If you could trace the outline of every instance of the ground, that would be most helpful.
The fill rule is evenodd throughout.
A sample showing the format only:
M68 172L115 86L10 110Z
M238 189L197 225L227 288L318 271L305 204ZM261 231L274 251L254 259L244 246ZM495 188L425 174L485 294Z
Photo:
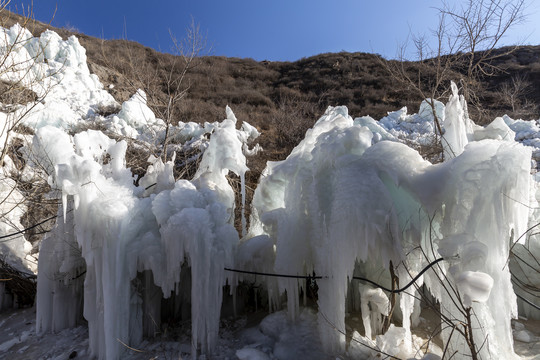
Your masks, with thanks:
M258 312L249 316L225 319L221 323L220 338L216 350L216 354L208 359L222 360L243 358L248 359L312 359L316 358L322 360L347 359L343 357L336 357L324 355L318 346L316 330L313 326L314 313L308 310L297 325L286 325L286 329L282 328L286 321L284 312L279 312L269 316L263 312ZM67 329L57 334L36 335L35 308L28 308L20 310L12 310L0 314L0 359L19 360L35 359L40 360L89 359L88 346L88 330L85 325L72 329ZM165 332L159 339L152 341L145 341L136 349L127 348L127 358L132 360L153 359L191 359L191 347L188 330L183 332L175 331ZM540 360L540 321L520 319L515 322L523 324L530 338L530 342L515 341L514 345L517 353L525 360ZM420 326L428 326L425 319ZM513 324L517 330L521 326Z

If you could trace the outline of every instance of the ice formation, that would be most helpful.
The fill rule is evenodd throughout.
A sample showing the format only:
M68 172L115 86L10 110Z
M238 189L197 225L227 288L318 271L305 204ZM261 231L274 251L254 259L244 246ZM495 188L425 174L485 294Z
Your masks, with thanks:
M240 140L232 120L228 119L215 128L198 172L191 182L186 180L174 181L172 176L172 162L165 164L154 158L153 170L148 173L159 193L149 194L133 185L131 174L124 164L125 142L111 140L100 132L89 130L67 139L73 143L56 146L56 138L61 136L41 136L44 133L61 133L61 129L45 127L37 131L34 154L46 153L54 161L54 176L49 179L52 186L63 191L63 220L59 221L52 235L43 239L42 250L45 252L40 261L37 323L40 331L57 330L74 324L80 315L76 304L81 304L84 291L84 316L89 324L91 353L101 358L117 359L123 349L117 339L126 344L136 344L142 339L143 322L142 307L158 312L162 296L167 297L186 287L180 276L187 264L191 270L191 314L193 323L193 354L196 355L198 344L203 352L209 352L216 343L223 288L226 282L225 267L233 266L233 251L239 239L234 227L234 193L225 177L230 170L242 177L247 169ZM146 289L142 292L130 284L137 278L137 273L151 271L152 277L144 280ZM164 295L147 300L147 289L153 282ZM64 307L69 298L80 298L81 301L70 302L75 306L72 310L57 311ZM79 276L85 271L84 287ZM107 154L110 158L108 163L102 163Z
M31 244L25 239L24 234L18 233L19 229L24 228L21 224L21 218L24 214L26 210L24 203L24 198L17 188L16 182L4 174L0 175L0 199L3 199L0 203L0 212L2 215L0 222L0 252L5 258L3 259L19 270L28 271L35 271L37 268L28 256L32 248ZM0 301L0 309L2 306L2 301ZM4 293L0 290L0 296ZM0 171L5 171L5 169L1 169Z
M456 309L439 278L445 276L461 293L464 309L473 306L477 319L475 337L482 342L486 336L497 338L481 349L481 354L497 354L505 358L513 358L510 318L517 316L509 269L505 267L513 234L522 234L527 230L531 150L519 144L490 139L466 144L469 127L457 124L445 133L453 151L447 162L435 166L423 160L417 152L398 142L381 141L371 146L374 127L370 130L348 116L346 108L338 107L329 109L286 160L269 164L254 196L255 215L252 235L267 235L276 247L275 272L290 274L324 274L325 278L318 280L319 327L321 340L328 351L344 350L346 292L355 272L372 278L391 263L398 266L398 277L406 282L431 261L441 256L446 259L444 269L425 273L418 285L425 281L430 292L441 304L443 314L456 317L460 310ZM400 307L403 314L403 345L406 353L411 351L410 319L414 308L414 297L404 294L400 298ZM287 310L294 319L298 311L298 280L279 279L279 290L287 294ZM463 106L455 93L445 111L445 123L463 121ZM465 356L463 339L449 336L449 330L442 335L461 356ZM368 290L359 284L362 296L367 301ZM366 332L369 336L369 318L364 318Z
M9 29L2 29L0 37L0 53L7 57L0 67L0 78L4 81L22 84L35 93L39 102L31 102L26 105L21 105L14 117L23 117L23 123L33 128L37 128L47 125L61 126L65 128L76 125L79 121L96 112L99 107L111 105L116 103L112 96L105 91L96 75L90 74L86 61L86 55L85 50L74 36L63 42L59 35L51 31L44 31L40 37L33 37L28 30L22 28L17 24Z
M36 39L28 31L15 26L5 31L7 43L2 45L4 49L15 44L10 54L16 66L3 70L4 80L20 81L43 97L40 102L21 106L15 117L37 131L32 141L23 148L27 165L49 175L49 185L61 192L62 202L56 226L42 242L38 286L37 327L39 332L60 330L77 324L83 315L88 322L91 354L100 358L114 359L122 356L123 344L136 344L153 329L152 321L159 321L161 298L192 293L191 309L193 328L193 354L209 352L214 346L217 336L223 287L227 280L224 268L232 265L235 245L240 237L234 227L234 194L226 178L230 170L243 179L247 169L243 150L258 134L255 128L245 122L240 130L235 129L236 119L231 109L227 108L227 118L224 122L201 125L192 123L171 126L171 151L191 147L204 153L199 170L192 181L182 180L176 182L172 174L175 158L164 164L161 159L151 156L147 176L140 181L142 186L136 187L131 172L125 165L126 141L115 141L100 131L88 130L69 137L65 130L95 116L101 106L115 105L112 97L104 91L96 76L89 73L84 50L73 36L64 42L54 32L46 32ZM119 113L103 120L112 132L144 141L161 142L166 126L146 105L145 93L139 91L123 105ZM14 202L14 209L2 209L13 217L6 220L4 233L12 233L21 227L18 220L24 212L22 197L11 182L2 185L5 207ZM23 234L2 243L2 252L14 261L21 261L29 250ZM204 136L212 132L210 141Z
M442 136L442 142L445 159L450 159L459 155L463 152L465 147L468 142L468 135L472 134L472 127L464 109L464 98L458 94L458 89L455 83L451 81L451 86L452 94L445 109L444 124L445 133Z
M121 359L127 346L135 346L160 329L161 313L188 314L192 322L192 356L211 352L217 342L224 284L234 286L249 275L231 275L225 268L294 275L318 275L318 311L300 307L300 297L314 289L305 279L258 277L256 282L265 284L269 310L279 310L286 295L286 308L263 319L254 340L272 348L274 358L296 358L299 345L314 358L323 354L373 355L365 344L397 357L435 357L410 330L419 319L420 304L414 297L428 292L440 305L443 321L443 342L459 358L466 358L468 349L464 336L452 335L452 323L470 323L481 357L514 358L511 322L518 310L510 275L534 278L530 270L508 260L511 248L522 257L540 253L539 236L520 236L540 220L538 179L530 177L531 159L540 158L540 129L537 122L498 117L487 127L476 126L468 117L465 103L454 84L448 104L434 101L436 115L443 125L444 163L432 164L402 142L428 146L433 140L435 129L432 107L424 100L418 114L408 114L405 107L377 121L369 116L352 119L346 107L330 107L284 162L269 162L254 195L249 230L242 211L240 235L234 227L236 196L227 179L231 171L242 181L241 204L245 205L246 156L260 150L247 147L260 133L245 121L238 131L235 114L227 106L225 121L212 123L167 125L151 112L142 89L122 105L118 113L102 119L98 108L117 104L87 68L85 52L74 36L65 41L49 30L36 39L18 26L2 30L1 50L18 41L7 63L15 66L0 71L2 80L22 81L41 101L22 105L11 116L20 116L36 133L23 150L28 172L46 174L51 188L62 194L56 227L42 241L39 260L36 328L41 333L75 326L84 317L88 322L90 355L103 359ZM99 120L113 133L158 150L168 125L170 139L166 160L149 155L146 176L135 180L125 161L128 144L94 130L65 132L90 118ZM0 189L2 213L10 215L0 223L0 236L22 227L23 199L8 176L10 161L7 157ZM441 257L445 260L423 274L410 291L399 296L395 311L403 326L383 324L393 302L387 292L352 277L366 277L391 288L390 265L403 286L432 261ZM30 248L21 234L0 243L0 251L22 267L34 270L25 260ZM202 158L193 180L174 180L175 151L190 153L181 166ZM364 334L349 331L345 325L346 313L360 310ZM238 350L237 358L272 358L255 345ZM519 302L519 311L535 316L533 309ZM20 134L2 134L3 143ZM522 329L516 332L516 338L528 339ZM301 345L291 342L290 338L307 339ZM348 333L356 340L345 348ZM474 319L467 319L467 309L474 311ZM322 340L313 347L314 335Z

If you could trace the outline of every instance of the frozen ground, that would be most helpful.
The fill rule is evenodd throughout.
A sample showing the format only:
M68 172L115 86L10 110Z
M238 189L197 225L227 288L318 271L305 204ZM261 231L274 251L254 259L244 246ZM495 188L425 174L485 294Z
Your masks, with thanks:
M236 359L277 359L284 360L307 359L333 360L338 359L358 359L354 355L337 357L324 354L318 341L314 314L310 313L303 316L303 321L295 325L288 323L283 311L269 316L263 311L234 319L222 319L219 339L215 354L208 358L217 360ZM90 359L88 352L88 328L84 326L63 330L56 334L49 333L37 335L35 329L36 314L33 308L3 312L0 316L0 359L21 360L41 360ZM191 346L188 333L179 333L177 328L159 336L156 340L143 342L137 349L129 350L126 359L132 360L165 359L191 359ZM514 343L516 352L523 359L540 360L540 321L520 319L514 322ZM416 332L426 338L435 325L428 320L422 320L420 329ZM362 326L358 318L352 315L348 326L352 329Z
M324 355L316 339L316 330L313 326L314 314L309 312L303 317L303 321L296 325L289 324L283 311L270 315L258 312L235 319L222 319L219 341L212 359L236 359L253 358L254 354L258 354L260 359L275 358L274 353L281 359L331 359L332 357ZM59 359L90 359L88 352L88 328L84 326L63 330L56 334L49 333L37 335L35 329L35 308L6 312L2 314L0 324L0 339L10 339L0 343L0 359ZM179 329L174 329L159 335L154 341L145 341L136 349L127 348L126 359L191 359L191 347L189 334L185 332L190 326L184 328L184 333L179 332ZM259 323L264 318L263 323Z

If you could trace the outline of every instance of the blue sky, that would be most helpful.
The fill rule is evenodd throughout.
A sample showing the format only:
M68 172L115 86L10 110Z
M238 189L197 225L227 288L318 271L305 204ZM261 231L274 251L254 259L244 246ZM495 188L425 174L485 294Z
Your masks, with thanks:
M395 57L398 44L406 40L410 32L427 34L437 24L437 10L433 8L440 1L432 0L231 0L158 0L152 1L130 0L34 0L34 18L58 27L73 27L86 34L107 39L116 38L127 38L162 51L170 51L172 44L169 34L169 29L179 38L183 37L192 17L199 25L211 46L211 54L235 57L246 57L262 60L291 61L325 52L354 51L378 53L386 57ZM532 1L527 9L528 21L514 30L505 41L509 44L518 41L536 45L540 44L540 5ZM11 6L22 3L12 0Z

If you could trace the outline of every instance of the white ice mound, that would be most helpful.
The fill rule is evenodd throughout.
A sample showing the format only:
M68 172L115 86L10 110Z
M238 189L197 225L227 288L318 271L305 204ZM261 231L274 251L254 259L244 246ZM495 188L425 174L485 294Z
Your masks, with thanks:
M17 83L33 91L37 97L38 102L31 102L20 107L14 114L17 118L22 118L23 123L33 128L37 128L49 125L66 128L75 124L82 119L93 114L99 107L111 105L116 103L112 96L104 90L96 75L91 75L86 62L86 52L74 36L65 41L61 39L59 35L51 31L44 31L40 37L33 37L28 30L22 28L17 24L9 29L0 28L0 52L8 55L0 66L0 80L12 83Z
M418 115L423 118L427 119L430 121L434 121L434 120L433 107L435 109L435 114L437 118L441 125L445 122L445 106L442 102L435 99L424 99L420 105Z
M442 137L442 143L444 151L444 155L445 159L450 159L455 157L462 153L468 141L468 135L472 133L472 128L464 107L465 102L463 96L459 96L457 87L455 83L451 82L452 95L450 97L445 109L444 124L444 134Z
M23 195L17 188L17 183L12 179L1 174L0 179L0 199L3 199L0 203L0 214L2 214L0 221L0 253L5 261L19 271L28 272L35 272L37 268L35 263L30 260L29 254L32 249L31 245L25 238L24 233L20 233L20 229L24 228L21 223L21 219L26 211L26 207L23 204L24 199ZM3 286L0 290L0 299L3 294ZM0 302L0 310L4 304ZM0 171L5 170L0 168Z
M30 153L49 160L54 173L50 180L50 185L62 191L63 205L59 212L60 217L55 230L41 242L44 255L40 261L39 283L37 299L37 330L41 332L50 330L57 331L75 324L83 313L88 322L91 354L100 358L115 359L121 357L125 348L120 343L135 345L141 341L142 335L152 333L160 320L162 297L180 299L190 292L193 354L211 352L217 340L223 291L227 278L224 268L233 266L235 248L240 238L234 226L234 194L226 178L230 170L242 177L247 169L239 135L231 119L216 126L194 181L175 180L172 175L173 161L163 164L160 159L152 158L152 168L140 182L155 190L152 194L134 186L130 171L125 168L126 143L114 141L98 131L89 130L73 136L50 136L63 131L45 126L35 135L35 147ZM138 282L145 285L143 289L131 285ZM84 298L84 309L78 307Z
M470 307L472 306L472 302L484 302L488 300L493 284L493 278L486 273L473 271L465 271L460 273L456 280L457 287L464 298L463 301L465 306Z
M139 89L130 99L122 104L121 110L118 114L119 118L124 120L127 124L138 130L154 125L165 125L162 120L157 120L153 112L147 105L147 98L146 94L143 90Z
M505 122L503 118L497 117L488 125L484 128L480 128L474 131L474 139L477 141L485 139L495 139L509 141L514 141L516 134Z
M319 329L321 340L327 351L339 351L345 345L345 308L347 291L350 283L353 273L369 278L377 278L389 288L389 279L380 277L391 261L394 265L401 264L398 273L400 284L407 282L425 266L439 256L436 250L440 247L447 258L442 272L429 270L417 282L418 287L424 282L451 318L460 318L460 312L454 308L439 277L451 282L469 299L480 321L475 338L484 338L486 334L494 334L497 340L484 347L482 353L511 358L513 354L510 320L516 313L516 304L508 269L505 265L509 252L509 240L512 234L521 234L527 229L531 150L513 142L486 140L456 147L462 153L442 164L433 165L422 159L417 152L400 143L384 141L372 145L372 131L349 118L345 108L330 108L285 161L269 163L254 196L254 217L250 234L268 236L276 246L274 269L276 273L293 274L315 274L326 276L318 281ZM278 279L279 291L287 293L288 313L294 318L299 310L298 295L303 282L295 279ZM410 325L414 304L414 296L402 294L400 307L403 313L404 349L412 350ZM464 105L456 103L447 107L446 120L465 121L464 117L455 112ZM459 353L465 349L454 337L449 345ZM456 125L460 139L466 141L465 125ZM464 276L445 277L447 271ZM448 340L450 332L443 332L443 337ZM376 302L385 303L381 297Z
M432 138L435 131L435 124L433 120L433 116L427 116L425 111L421 114L407 114L407 107L404 107L399 110L391 112L388 112L388 115L379 120L379 124L385 128L391 135L398 139L407 139L422 144L428 144L432 142ZM375 130L374 133L378 133ZM383 140L385 137L383 134Z

